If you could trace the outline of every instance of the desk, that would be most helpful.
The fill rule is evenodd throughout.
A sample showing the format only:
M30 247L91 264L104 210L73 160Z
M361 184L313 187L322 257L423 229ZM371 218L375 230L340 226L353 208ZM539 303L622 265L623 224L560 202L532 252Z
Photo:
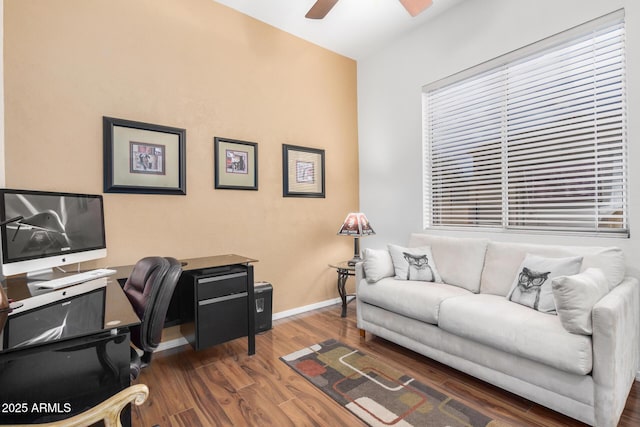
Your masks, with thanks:
M64 419L90 408L130 385L130 341L129 328L140 323L121 287L120 281L130 276L132 266L112 267L117 273L105 280L105 307L103 325L76 337L37 344L22 348L8 348L0 351L0 424L9 423L29 424ZM177 320L185 332L191 330L195 338L190 342L197 349L243 336L248 336L248 354L255 354L255 324L253 274L252 259L236 255L224 255L182 260L183 272L172 301L180 316ZM6 280L8 297L17 302L31 297L26 278L19 277ZM235 301L233 305L223 304L222 308L207 312L200 309L202 305L213 307L211 300L218 298L219 288L225 288L230 282L232 292L239 289L247 293L240 298L231 299L224 293L222 301ZM206 282L209 278L235 274L233 268L241 268L243 275L234 277L231 282L215 280ZM130 414L123 410L123 425L128 425ZM55 272L50 278L60 277L61 273ZM209 284L203 292L202 282Z
M257 260L234 254L221 255L186 259L180 259L183 270L175 290L167 312L165 327L175 326L179 325L182 334L196 351L234 339L247 336L248 342L248 355L255 355L255 308L253 266L249 265ZM125 266L109 267L116 270L113 277L122 282L129 276L134 266Z
M129 327L140 322L116 280L107 280L104 297L104 318L102 326L71 338L60 339L18 348L7 348L0 352L0 402L5 405L0 407L0 419L2 423L16 423L27 424L64 419L90 408L129 385L130 345ZM30 296L25 278L10 278L6 282L8 298L18 301ZM130 414L123 411L123 424L130 424Z
M248 337L248 355L255 355L255 305L253 267L250 263L256 260L237 255L226 255L180 260L183 264L183 272L179 281L175 297L180 299L180 316L181 332L196 351L202 349L241 337Z

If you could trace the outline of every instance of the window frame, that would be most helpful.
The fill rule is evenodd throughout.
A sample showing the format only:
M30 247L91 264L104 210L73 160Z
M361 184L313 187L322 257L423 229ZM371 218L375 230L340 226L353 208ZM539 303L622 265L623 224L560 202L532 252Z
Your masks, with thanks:
M628 206L629 189L628 176L626 94L625 33L624 10L617 11L548 38L423 87L422 93L423 119L423 224L424 228L536 233L577 235L584 236L629 237ZM496 224L467 224L463 225L450 224L434 224L435 204L431 197L437 192L434 186L434 172L433 163L438 157L434 160L430 135L431 135L431 95L436 92L462 86L471 79L477 79L498 74L502 72L507 73L511 69L532 59L565 47L569 44L578 44L604 30L608 31L615 26L619 26L621 33L621 108L620 117L621 163L619 172L622 191L620 196L609 196L621 204L622 212L614 219L621 219L621 226L608 228L602 226L597 203L592 206L585 205L585 210L593 210L594 228L561 226L521 227L514 226L511 222L513 218L509 211L515 206L509 202L508 146L509 142L506 123L501 123L500 152L500 221L488 218ZM499 95L505 97L500 101L502 110L508 101L506 96ZM467 222L472 219L480 221L477 211L476 216L468 215ZM602 193L597 188L592 191L594 198ZM463 202L453 198L450 207ZM506 120L506 111L501 111L501 121ZM599 140L593 143L597 152ZM591 174L596 177L598 169ZM541 210L553 204L540 207ZM597 160L592 162L597 168ZM571 215L579 217L574 211ZM598 120L593 120L594 127ZM498 200L491 201L497 205ZM438 169L438 173L442 173L442 169Z

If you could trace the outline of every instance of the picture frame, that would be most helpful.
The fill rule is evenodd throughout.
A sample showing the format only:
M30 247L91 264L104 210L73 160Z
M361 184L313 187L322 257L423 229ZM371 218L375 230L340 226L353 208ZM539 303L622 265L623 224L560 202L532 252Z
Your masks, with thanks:
M258 190L258 144L253 142L244 141L220 137L214 137L214 188L219 189L254 190Z
M186 195L186 129L177 128L103 116L103 159L104 193L110 193Z
M308 197L325 198L325 150L319 149L283 144L283 197Z

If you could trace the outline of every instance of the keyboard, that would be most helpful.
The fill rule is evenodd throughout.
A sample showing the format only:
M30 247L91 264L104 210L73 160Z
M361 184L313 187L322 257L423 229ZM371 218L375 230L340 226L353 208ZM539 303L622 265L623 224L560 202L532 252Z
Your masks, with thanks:
M58 289L69 286L112 275L116 273L116 270L106 269L97 269L62 277L36 284L38 288L51 289Z

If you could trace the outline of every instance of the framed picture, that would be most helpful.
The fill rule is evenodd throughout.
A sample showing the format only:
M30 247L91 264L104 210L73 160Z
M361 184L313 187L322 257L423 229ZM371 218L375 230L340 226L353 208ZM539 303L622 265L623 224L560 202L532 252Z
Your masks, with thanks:
M324 150L283 144L283 197L312 197L325 198L325 182L324 171L325 169Z
M214 166L215 173L214 184L216 189L258 190L258 154L257 143L243 141L218 137L214 137Z
M171 194L186 195L186 167L185 148L186 130L182 129L107 117L103 117L104 181L104 193Z

